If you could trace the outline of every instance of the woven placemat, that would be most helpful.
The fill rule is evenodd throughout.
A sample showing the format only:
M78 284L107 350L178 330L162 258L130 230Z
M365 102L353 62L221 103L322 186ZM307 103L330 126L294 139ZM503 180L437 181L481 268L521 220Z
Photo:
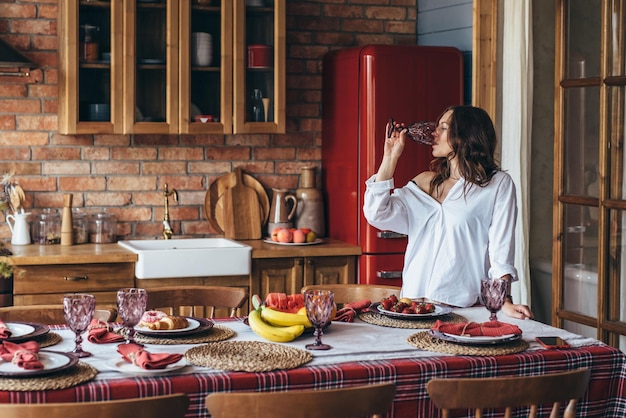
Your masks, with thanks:
M93 379L98 374L98 370L89 364L79 361L75 366L63 371L48 375L38 377L24 378L8 378L4 377L0 378L0 390L5 391L33 391L56 390L69 388L84 383Z
M37 342L41 348L49 347L57 344L63 340L63 336L53 332L49 332L41 336L32 339Z
M521 339L513 342L496 345L487 345L483 346L456 344L442 340L432 336L427 332L419 332L408 337L407 342L411 345L420 349L436 352L458 355L481 356L495 356L519 353L526 350L529 346L527 342Z
M395 328L418 329L430 329L435 323L437 319L445 322L454 323L467 322L466 318L458 314L452 313L436 317L432 317L421 319L415 319L407 320L389 317L376 312L363 312L358 315L359 319L370 324Z
M183 337L163 338L145 335L138 333L135 334L135 340L140 343L145 344L170 345L181 344L191 344L215 342L224 341L236 335L235 331L227 327L220 325L214 325L213 327L205 331Z
M184 354L188 362L197 366L208 367L219 370L228 371L262 372L276 370L296 368L311 361L313 357L310 353L304 350L280 344L255 341L225 341L194 347Z

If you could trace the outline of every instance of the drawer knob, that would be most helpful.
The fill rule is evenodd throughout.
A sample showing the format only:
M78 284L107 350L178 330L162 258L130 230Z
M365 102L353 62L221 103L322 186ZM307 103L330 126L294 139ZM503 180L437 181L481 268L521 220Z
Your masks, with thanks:
M75 281L88 280L88 276L84 275L85 276L78 276L72 277L64 276L64 280L69 281Z

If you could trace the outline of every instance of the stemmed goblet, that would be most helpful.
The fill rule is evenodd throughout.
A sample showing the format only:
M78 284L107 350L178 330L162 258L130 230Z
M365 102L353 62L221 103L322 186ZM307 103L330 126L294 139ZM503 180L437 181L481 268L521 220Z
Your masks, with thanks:
M92 354L82 349L82 335L88 328L93 318L95 307L95 297L90 294L83 294L77 293L75 294L68 294L64 295L63 303L65 320L70 328L75 334L75 347L72 352L76 356L81 358L91 356Z
M124 288L117 291L117 301L118 311L123 323L125 330L126 343L132 343L137 344L134 339L135 331L135 327L140 321L146 309L147 297L147 292L145 289L137 288Z
M321 338L323 331L323 327L329 322L332 311L334 307L334 294L332 291L324 290L309 290L304 293L304 298L307 317L315 329L314 333L315 339L315 343L306 345L305 348L311 350L328 350L332 346L322 343Z
M494 278L485 278L481 280L481 300L486 309L491 312L490 319L492 321L496 321L497 319L496 313L501 309L505 302L508 282L505 280Z

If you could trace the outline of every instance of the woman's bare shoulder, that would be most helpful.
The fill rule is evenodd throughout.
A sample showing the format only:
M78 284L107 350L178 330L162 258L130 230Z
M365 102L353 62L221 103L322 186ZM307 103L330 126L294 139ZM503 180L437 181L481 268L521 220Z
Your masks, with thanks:
M435 172L431 171L424 171L416 176L413 180L418 186L421 189L427 192L429 192L428 191L430 187L430 183L435 174Z

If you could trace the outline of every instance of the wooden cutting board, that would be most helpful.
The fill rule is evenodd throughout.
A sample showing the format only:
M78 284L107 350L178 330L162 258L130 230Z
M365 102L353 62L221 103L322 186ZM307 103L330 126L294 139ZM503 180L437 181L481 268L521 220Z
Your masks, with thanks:
M206 217L214 230L220 234L224 234L224 194L227 189L234 186L236 178L236 172L230 172L216 178L211 184L205 196L205 201L204 210ZM242 176L245 185L255 190L261 210L261 226L265 225L268 221L270 204L268 195L263 185L254 177L244 172Z
M222 198L223 202L224 229L225 237L233 239L260 239L262 236L261 221L261 211L256 192L251 188L247 186L243 183L242 172L241 168L235 168L235 183L233 187L226 190Z

